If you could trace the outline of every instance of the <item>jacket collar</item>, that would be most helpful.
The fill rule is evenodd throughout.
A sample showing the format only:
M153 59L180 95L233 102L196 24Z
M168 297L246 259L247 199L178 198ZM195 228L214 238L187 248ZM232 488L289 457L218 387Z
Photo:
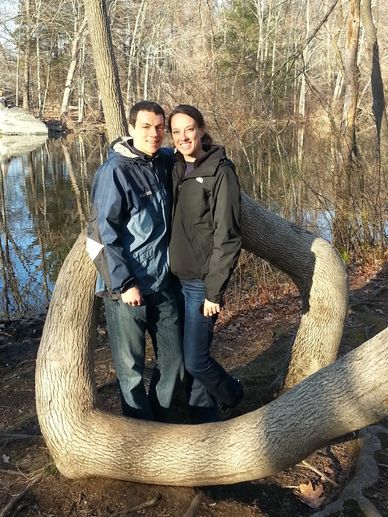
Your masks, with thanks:
M141 159L148 162L154 160L158 155L158 150L154 155L150 156L140 151L134 147L133 143L133 139L127 136L120 137L112 142L111 147L114 151L123 156L134 159Z
M210 146L204 146L205 154L198 159L194 161L194 168L185 178L205 176L213 176L217 169L220 162L226 159L225 147L218 145L212 145ZM178 151L176 151L175 155L177 162L181 164L181 167L184 167L185 163L183 155Z

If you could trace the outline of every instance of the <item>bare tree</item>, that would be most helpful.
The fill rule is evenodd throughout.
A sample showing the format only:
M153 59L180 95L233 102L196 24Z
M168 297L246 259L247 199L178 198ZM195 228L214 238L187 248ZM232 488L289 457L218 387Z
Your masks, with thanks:
M73 82L75 70L78 62L79 50L79 43L82 37L87 24L86 17L80 25L76 15L74 18L74 38L72 42L71 49L71 57L67 75L65 87L63 95L62 103L60 111L60 115L61 119L65 119L67 116L69 107L70 97L73 87Z
M85 12L87 17L90 37L91 41L98 83L102 98L104 113L106 119L109 138L112 140L118 136L127 134L128 129L125 115L116 62L113 51L112 42L105 0L84 0Z
M336 246L348 253L354 245L354 230L352 224L353 217L351 187L353 182L359 179L360 164L356 136L356 124L360 77L357 63L360 23L360 0L350 0L346 24L346 40L344 58L344 80L345 90L339 139L338 160L339 168L337 176L337 191L336 200L337 206L335 218L333 224L333 239Z
M23 67L23 109L28 111L30 107L30 67L31 45L31 27L30 4L30 0L24 0L24 17L25 33L24 44Z
M361 0L361 18L365 33L370 74L370 81L373 101L372 108L375 120L377 135L378 150L382 168L384 172L388 172L388 124L384 91L380 62L380 56L379 47L376 30L373 19L371 3L371 0Z

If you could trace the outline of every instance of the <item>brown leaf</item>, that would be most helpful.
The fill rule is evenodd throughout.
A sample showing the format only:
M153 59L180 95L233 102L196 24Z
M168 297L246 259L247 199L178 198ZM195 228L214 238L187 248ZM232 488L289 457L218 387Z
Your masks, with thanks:
M295 493L300 500L311 508L316 509L320 507L324 502L324 497L322 497L324 490L323 485L319 484L314 487L310 480L308 483L303 483L299 485L298 489Z

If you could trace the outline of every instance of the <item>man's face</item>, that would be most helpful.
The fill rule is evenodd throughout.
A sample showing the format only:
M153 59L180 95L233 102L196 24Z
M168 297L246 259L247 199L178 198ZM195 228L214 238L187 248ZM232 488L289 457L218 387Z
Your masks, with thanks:
M133 139L133 143L136 149L148 155L153 155L161 146L163 141L165 130L165 121L163 115L147 111L139 111L137 115L135 126L129 125L129 131L130 135Z

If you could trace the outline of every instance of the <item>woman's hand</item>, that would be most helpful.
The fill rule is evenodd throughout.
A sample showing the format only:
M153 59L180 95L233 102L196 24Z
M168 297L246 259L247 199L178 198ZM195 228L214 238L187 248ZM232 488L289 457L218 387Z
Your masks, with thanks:
M220 312L221 308L219 303L214 303L206 299L205 298L204 305L203 314L206 318L207 317L215 315Z

